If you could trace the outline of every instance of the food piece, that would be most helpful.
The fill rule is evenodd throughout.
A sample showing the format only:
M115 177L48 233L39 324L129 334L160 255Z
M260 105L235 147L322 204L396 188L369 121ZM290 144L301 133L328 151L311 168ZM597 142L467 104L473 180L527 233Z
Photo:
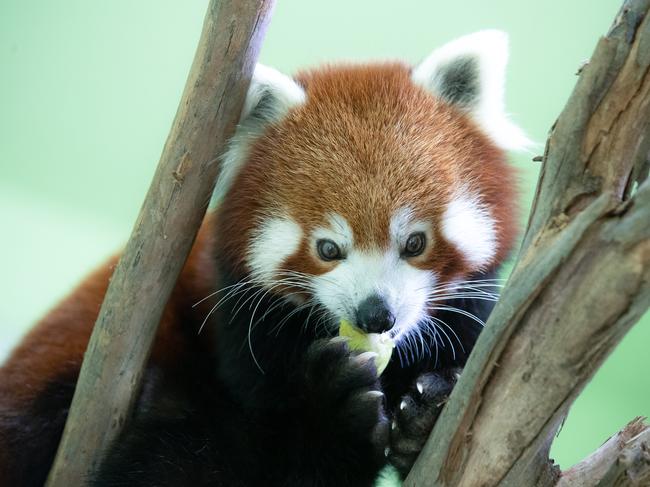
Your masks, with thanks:
M341 319L339 331L339 335L345 337L349 338L349 345L352 350L369 351L375 352L379 356L375 359L375 363L379 376L385 369L389 362L395 345L388 333L378 334L380 333L365 333L355 327L349 322Z

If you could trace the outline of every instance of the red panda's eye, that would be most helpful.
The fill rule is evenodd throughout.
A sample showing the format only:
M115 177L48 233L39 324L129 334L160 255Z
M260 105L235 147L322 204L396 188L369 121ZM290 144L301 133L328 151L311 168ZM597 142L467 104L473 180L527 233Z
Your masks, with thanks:
M426 235L422 232L418 232L410 235L406 242L402 255L405 257L414 257L420 255L424 250L426 242Z
M338 260L343 258L342 254L340 249L336 243L330 240L326 239L322 239L317 241L317 250L319 255L322 260L327 261Z

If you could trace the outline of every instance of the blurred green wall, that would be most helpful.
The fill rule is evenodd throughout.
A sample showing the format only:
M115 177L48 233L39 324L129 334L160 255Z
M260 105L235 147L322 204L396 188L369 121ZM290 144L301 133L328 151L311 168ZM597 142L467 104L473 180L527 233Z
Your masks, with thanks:
M108 3L89 0L44 1L3 0L0 5L0 204L2 272L0 279L0 359L25 329L91 269L126 240L169 130L195 49L207 1L117 0ZM541 143L576 81L575 70L588 58L599 35L607 30L621 0L466 0L462 2L354 0L279 0L260 60L287 72L326 61L401 58L415 63L435 47L459 35L486 28L500 28L511 36L511 57L507 93L508 109L534 140ZM647 316L624 340L575 405L553 449L554 457L565 467L589 453L635 415L650 415L650 359L646 351L650 340L650 320ZM525 205L529 204L539 166L524 155L511 158L521 172Z

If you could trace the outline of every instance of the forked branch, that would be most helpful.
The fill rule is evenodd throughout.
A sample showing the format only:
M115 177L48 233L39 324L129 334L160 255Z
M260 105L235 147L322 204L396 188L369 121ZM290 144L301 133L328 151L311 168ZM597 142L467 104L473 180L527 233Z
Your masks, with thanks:
M650 0L629 0L625 2L608 34L599 42L589 63L582 71L577 86L549 136L534 203L522 249L506 288L475 348L461 378L405 485L410 486L470 487L555 485L561 472L549 462L548 453L554 433L578 394L624 335L645 312L650 302L650 184L642 181L648 173L650 137ZM619 485L603 480L602 486Z

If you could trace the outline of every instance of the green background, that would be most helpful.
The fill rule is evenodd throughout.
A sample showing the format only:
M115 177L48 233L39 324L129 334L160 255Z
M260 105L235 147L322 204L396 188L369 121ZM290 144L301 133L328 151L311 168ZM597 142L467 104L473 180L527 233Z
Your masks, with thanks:
M4 0L0 4L0 202L2 273L0 279L0 355L1 359L25 330L92 268L125 243L156 164L177 106L198 38L207 1L117 0L108 3L89 0L44 1ZM435 47L458 36L485 28L501 28L511 35L511 60L508 73L507 106L514 118L536 142L543 143L548 130L564 104L576 80L575 71L589 57L599 36L607 30L620 4L620 0L467 0L460 2L423 1L279 0L261 55L261 61L286 72L331 61L395 58L416 62ZM647 351L650 340L650 317L646 316L623 341L576 403L552 451L564 468L586 455L636 415L650 415L650 360ZM525 206L529 204L539 166L529 155L511 157L521 174Z

